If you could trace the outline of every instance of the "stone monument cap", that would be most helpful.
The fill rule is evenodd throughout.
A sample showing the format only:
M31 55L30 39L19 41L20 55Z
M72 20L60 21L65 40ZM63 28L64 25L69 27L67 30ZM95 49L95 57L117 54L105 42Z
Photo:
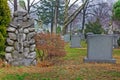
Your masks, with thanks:
M16 17L20 16L24 16L27 15L27 11L20 6L18 4L18 8L17 11L14 12L14 16Z

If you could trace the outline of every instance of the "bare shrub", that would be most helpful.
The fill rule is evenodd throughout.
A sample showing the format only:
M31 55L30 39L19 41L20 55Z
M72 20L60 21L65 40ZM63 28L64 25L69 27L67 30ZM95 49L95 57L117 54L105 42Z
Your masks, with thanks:
M62 40L60 35L56 34L44 33L39 33L37 34L36 34L35 38L36 44L36 48L39 58L40 56L41 61L43 61L45 59L52 59L54 57L60 57L65 56L66 53L64 47L65 47L65 43L64 40Z

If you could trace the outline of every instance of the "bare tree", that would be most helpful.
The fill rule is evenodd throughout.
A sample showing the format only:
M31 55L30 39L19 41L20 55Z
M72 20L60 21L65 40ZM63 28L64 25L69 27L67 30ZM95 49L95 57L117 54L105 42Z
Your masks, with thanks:
M14 11L18 10L17 9L17 0L14 0Z
M90 17L94 20L97 19L99 19L100 22L103 27L108 27L111 20L111 17L112 13L111 15L112 11L111 7L109 7L108 3L102 2L103 3L99 3L95 6L91 8L91 12L86 13L92 16ZM88 20L91 21L92 21L92 20Z
M88 3L88 0L85 0L84 3L81 6L78 7L79 8L74 11L74 13L69 16L68 16L64 19L65 21L64 20L63 33L62 33L64 35L66 32L68 25L76 18L79 13L82 11L85 5ZM66 9L65 9L65 12L66 14L65 15L67 15L67 13L68 11L67 10L68 10L68 7L67 7L69 3L68 0L65 0L66 7L65 7ZM76 2L78 1L78 0ZM74 3L75 4L75 3ZM67 12L66 11L67 11Z
M83 11L82 20L82 32L84 35L84 29L85 23L85 19L87 8L87 7L90 2L89 1L91 0L88 0L88 3L83 7ZM84 3L84 0L81 1Z
M57 24L58 18L58 10L59 0L56 0L55 3L55 8L54 13L55 11L54 16L53 28L53 33L56 33Z
M34 12L34 11L31 11L31 7L32 7L41 1L41 0L26 0L26 2L25 2L25 0L20 0L19 3L21 5L21 7L23 7L28 13ZM13 1L13 0L8 0L14 6L14 11L16 11L17 10L17 6L18 4L17 4L18 0L15 0ZM26 3L28 3L26 4ZM31 1L31 2L30 2Z

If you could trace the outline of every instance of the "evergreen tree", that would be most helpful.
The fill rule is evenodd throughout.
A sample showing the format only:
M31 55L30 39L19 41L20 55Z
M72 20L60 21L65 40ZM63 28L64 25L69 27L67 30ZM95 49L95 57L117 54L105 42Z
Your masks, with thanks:
M98 19L94 22L90 22L87 24L86 25L85 33L91 32L95 34L100 34L104 32L104 30L101 25L99 20Z
M10 21L10 10L7 3L7 0L0 0L0 52L4 51L5 45L5 39L7 34L6 33L6 29Z
M119 22L120 18L120 0L119 0L114 4L113 9L113 17L112 15L113 20L118 20Z
M42 20L44 25L45 23L46 25L50 23L52 28L53 26L54 17L55 13L54 15L55 9L55 1L57 0L43 0L38 4L33 7L38 10L36 10L37 12L36 13L38 17L38 19ZM59 3L57 6L58 6L58 13L57 18L58 24L61 24L59 25L63 24L64 18L63 20L64 16L63 17L64 13L64 4L60 2Z

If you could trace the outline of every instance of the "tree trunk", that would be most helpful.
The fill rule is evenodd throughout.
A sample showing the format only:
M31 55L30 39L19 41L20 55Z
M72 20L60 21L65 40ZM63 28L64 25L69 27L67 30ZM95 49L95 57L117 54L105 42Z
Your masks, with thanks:
M28 14L30 11L30 0L27 0L27 2Z
M69 1L67 0L65 0L65 5L64 18L64 26L66 25L66 21L68 20L68 10L69 6L68 8ZM64 35L67 31L67 27L64 27L63 28L63 32L62 30L63 34Z
M54 8L52 8L52 11L53 15L52 13L51 25L51 33L53 33L53 29L54 17Z
M84 35L84 31L85 21L86 12L86 8L85 6L83 10L83 14L82 25L82 32Z
M83 9L86 4L88 3L88 0L86 0L74 13L66 19L65 18L64 25L62 33L63 32L62 34L64 35L66 32L66 30L68 26L77 16Z
M14 12L17 11L17 0L14 0Z
M51 22L51 33L53 33L53 24L54 20L53 22L54 18L55 17L52 17Z
M56 0L55 6L55 10L54 14L55 12L54 17L53 29L53 33L56 33L57 23L58 18L57 20L58 16L58 10L59 0Z
M86 22L85 18L86 14L87 6L89 2L87 3L86 4L83 9L83 13L82 26L82 33L84 34L85 22ZM83 4L84 2L84 0L83 0Z

